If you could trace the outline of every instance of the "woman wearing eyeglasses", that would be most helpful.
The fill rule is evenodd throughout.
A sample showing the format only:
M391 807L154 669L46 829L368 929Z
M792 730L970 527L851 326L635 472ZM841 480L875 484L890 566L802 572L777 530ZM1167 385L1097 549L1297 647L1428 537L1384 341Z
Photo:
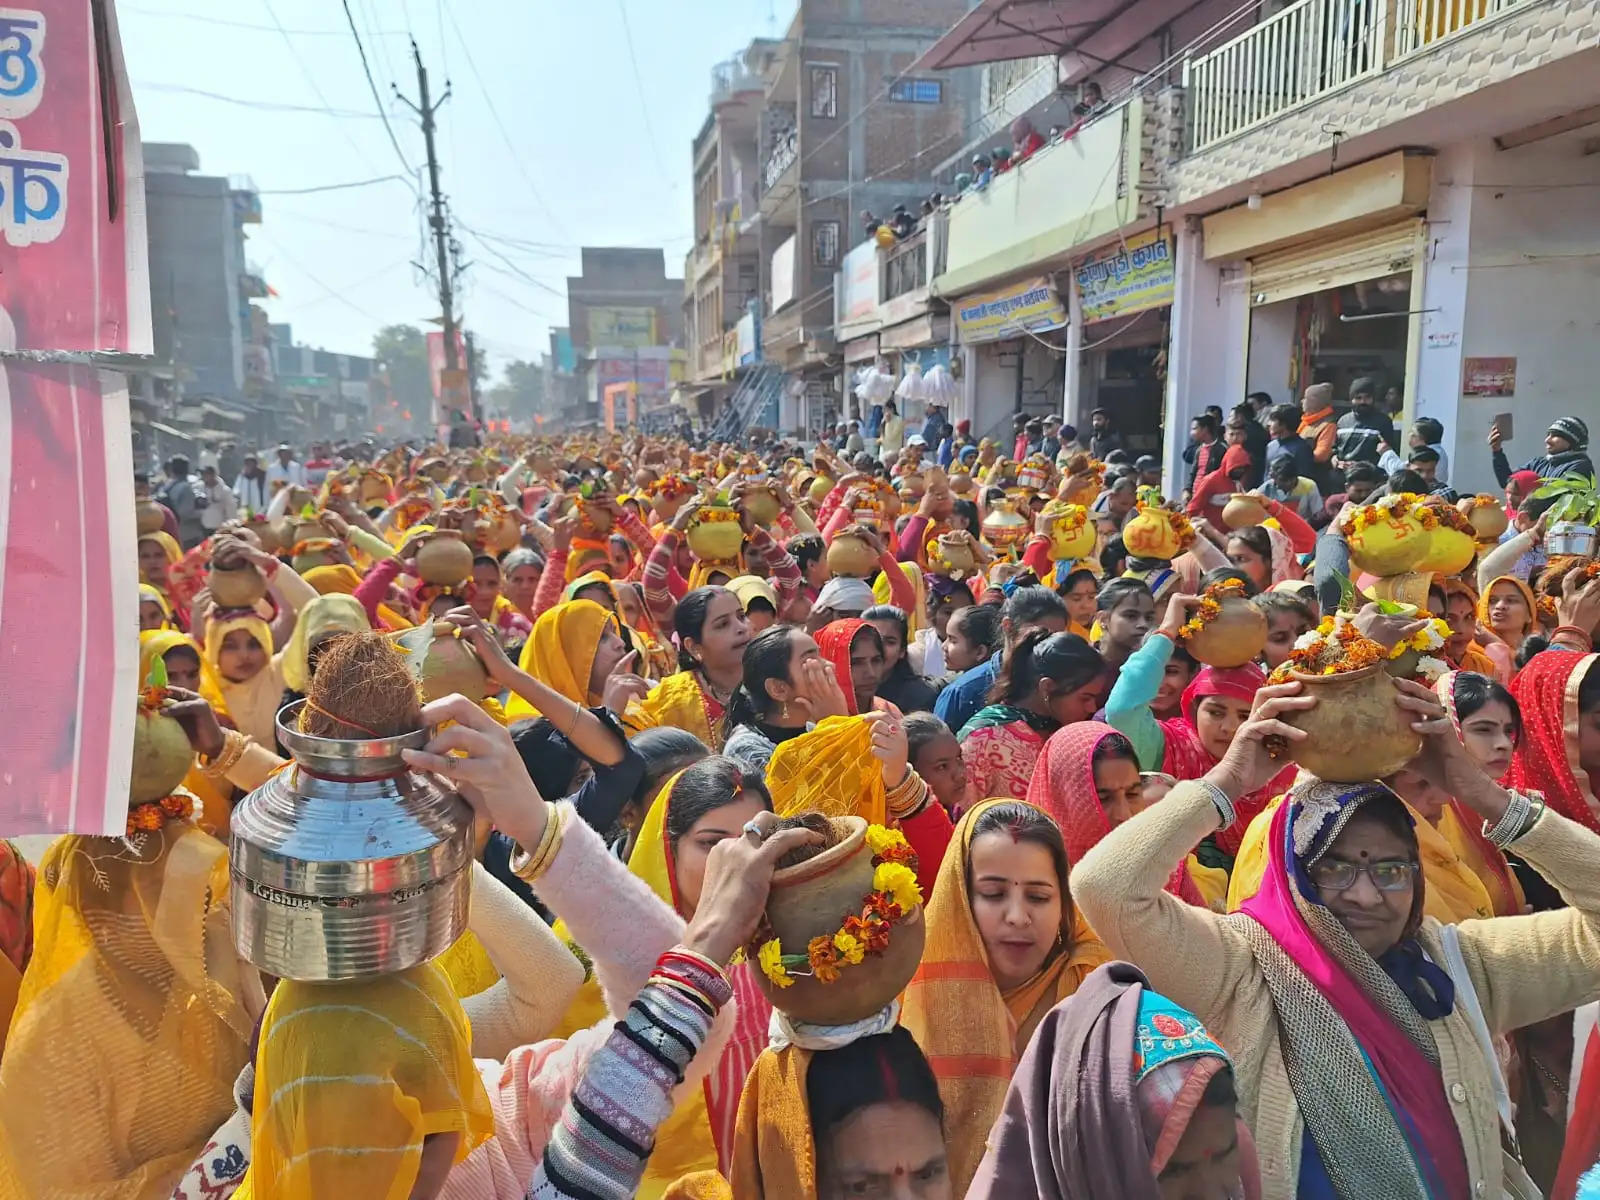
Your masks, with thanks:
M1232 822L1234 803L1283 768L1275 737L1301 742L1306 735L1283 720L1318 703L1295 683L1263 688L1223 760L1202 779L1180 782L1165 799L1111 831L1078 863L1069 883L1084 916L1112 952L1139 965L1156 989L1195 1013L1235 1056L1242 1107L1260 1151L1264 1198L1414 1199L1538 1194L1518 1159L1502 1151L1502 1127L1512 1112L1491 1046L1493 1036L1557 1015L1600 995L1600 835L1489 778L1463 746L1436 695L1417 683L1396 681L1398 716L1423 736L1423 750L1408 767L1468 807L1496 846L1511 846L1560 890L1569 907L1558 911L1447 924L1424 914L1427 890L1416 828L1401 799L1380 783L1338 784L1305 777L1275 810L1268 833L1269 858L1260 890L1237 913L1222 917L1165 891L1173 870L1203 837Z

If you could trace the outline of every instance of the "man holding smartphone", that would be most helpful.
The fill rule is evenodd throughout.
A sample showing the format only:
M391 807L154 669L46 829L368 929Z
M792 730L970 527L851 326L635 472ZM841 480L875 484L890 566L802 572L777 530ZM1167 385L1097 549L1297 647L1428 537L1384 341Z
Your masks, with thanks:
M1594 467L1587 453L1588 431L1585 422L1575 416L1563 416L1552 422L1545 434L1545 454L1531 459L1517 470L1531 470L1542 479L1594 475ZM1502 487L1506 487L1513 473L1502 445L1503 435L1498 418L1487 437L1496 478Z

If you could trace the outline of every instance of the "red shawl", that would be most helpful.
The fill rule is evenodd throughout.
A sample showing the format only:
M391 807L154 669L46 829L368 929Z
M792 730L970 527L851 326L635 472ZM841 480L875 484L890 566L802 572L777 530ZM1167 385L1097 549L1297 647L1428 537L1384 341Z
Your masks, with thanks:
M1249 703L1266 680L1264 673L1252 663L1235 668L1203 667L1183 692L1181 703L1182 716L1161 720L1165 743L1162 769L1180 781L1202 778L1220 761L1206 749L1198 733L1194 714L1199 700L1208 696L1222 696ZM1217 846L1230 857L1237 856L1243 837L1251 822L1276 797L1288 791L1295 778L1296 768L1289 764L1262 788L1239 799L1235 806L1237 818L1233 824L1213 835Z
M851 645L858 632L867 626L867 622L859 618L845 618L831 622L818 631L815 638L822 656L832 665L844 694L849 714L856 716L859 712L852 681L851 662Z
M1505 782L1512 789L1541 791L1551 809L1600 833L1600 802L1596 798L1593 785L1578 760L1578 692L1585 677L1598 656L1553 649L1535 654L1511 682L1510 691L1519 704L1524 728Z
M1062 830L1069 865L1078 863L1112 828L1098 799L1093 769L1094 752L1107 737L1122 736L1109 725L1091 721L1065 725L1049 737L1036 763L1026 796L1027 802L1049 815ZM1189 874L1186 863L1180 863L1167 883L1165 889L1196 907L1208 907Z

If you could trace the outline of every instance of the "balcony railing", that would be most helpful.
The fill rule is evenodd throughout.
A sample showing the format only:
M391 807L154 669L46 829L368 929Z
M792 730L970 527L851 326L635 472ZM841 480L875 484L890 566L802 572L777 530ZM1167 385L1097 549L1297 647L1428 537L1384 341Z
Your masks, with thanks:
M768 191L796 161L798 154L798 128L791 128L776 138L763 166L762 175L763 192Z
M1296 107L1381 72L1439 40L1531 0L1389 0L1300 0L1220 47L1184 63L1190 115L1190 149L1196 151L1261 125Z
M927 270L928 236L925 228L918 231L891 247L883 256L881 280L881 301L885 302L927 286L930 277Z

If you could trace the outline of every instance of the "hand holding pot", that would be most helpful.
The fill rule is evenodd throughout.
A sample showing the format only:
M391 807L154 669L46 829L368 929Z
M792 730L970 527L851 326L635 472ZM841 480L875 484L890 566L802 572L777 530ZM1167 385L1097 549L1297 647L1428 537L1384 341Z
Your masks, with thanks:
M407 764L415 769L431 772L466 799L478 817L486 818L526 849L536 846L543 834L549 810L529 776L508 731L468 698L455 694L428 703L421 708L424 724L435 728L448 722L455 723L437 732L422 750L405 749L402 753Z
M1556 604L1559 625L1570 626L1590 633L1600 626L1600 577L1585 581L1582 570L1572 570L1562 582L1562 593Z
M450 625L461 630L461 635L475 651L490 679L503 689L511 687L511 675L516 669L498 639L470 606L464 605L449 611L435 627L442 635Z
M170 702L162 710L162 714L177 720L184 730L195 753L208 760L216 757L224 749L224 736L210 703L198 694L184 689L169 686L164 690Z
M1384 613L1376 603L1368 603L1359 610L1352 622L1360 633L1389 650L1412 637L1427 626L1427 621L1406 615Z
M1176 645L1181 641L1181 630L1200 603L1200 597L1190 594L1174 593L1169 599L1165 615L1156 632L1165 635Z
M772 812L761 812L751 822L752 829L716 844L707 858L700 900L684 936L683 946L725 966L737 950L750 941L766 909L771 880L780 859L796 849L821 842L820 834L803 828L776 830L779 818Z
M1303 685L1296 681L1263 687L1257 691L1249 719L1239 727L1224 757L1205 777L1235 800L1266 785L1287 763L1281 752L1275 757L1266 739L1279 738L1295 743L1305 741L1307 733L1287 723L1282 718L1315 707L1316 698L1302 694Z

